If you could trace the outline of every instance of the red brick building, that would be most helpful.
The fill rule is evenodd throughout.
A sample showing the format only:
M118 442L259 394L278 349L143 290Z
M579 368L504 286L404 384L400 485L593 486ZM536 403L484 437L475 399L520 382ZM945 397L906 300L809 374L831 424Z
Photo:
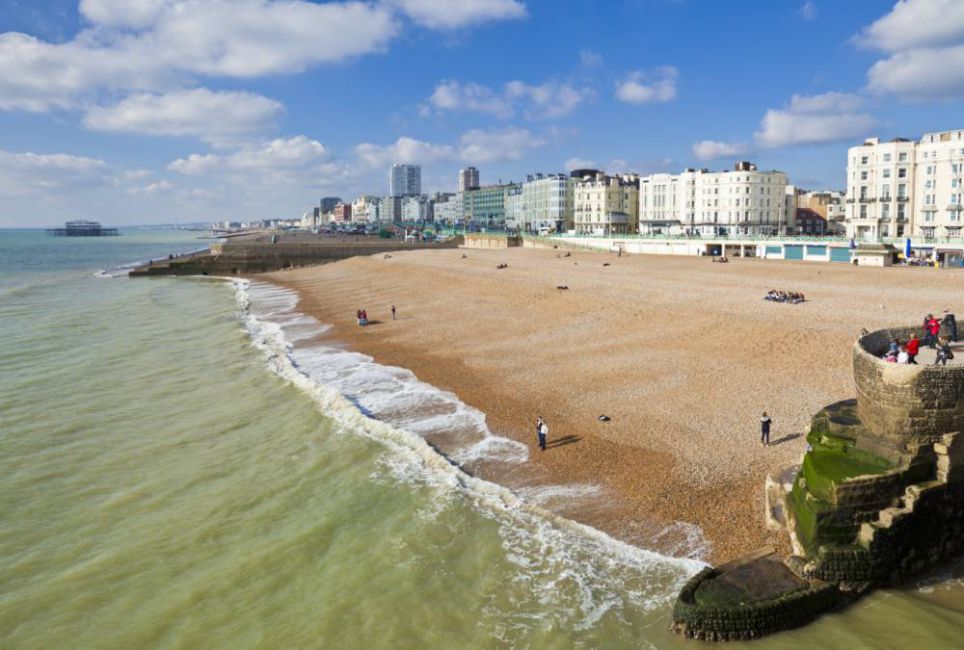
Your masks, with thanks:
M352 211L352 207L351 203L337 203L333 210L333 221L341 223L347 223L351 221Z

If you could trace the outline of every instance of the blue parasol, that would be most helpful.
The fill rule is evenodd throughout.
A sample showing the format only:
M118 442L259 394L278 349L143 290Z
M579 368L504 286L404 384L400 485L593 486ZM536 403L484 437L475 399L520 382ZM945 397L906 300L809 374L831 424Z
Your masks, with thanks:
M906 237L904 247L904 258L909 259L911 255L911 241L910 237Z

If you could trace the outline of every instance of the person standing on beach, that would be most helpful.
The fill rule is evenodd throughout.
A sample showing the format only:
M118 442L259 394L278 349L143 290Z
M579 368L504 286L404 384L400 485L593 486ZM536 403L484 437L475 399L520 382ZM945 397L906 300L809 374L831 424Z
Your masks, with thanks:
M395 305L391 305L392 321L396 320L396 309Z
M764 446L769 446L770 429L772 420L764 410L761 417L761 444Z
M539 447L542 451L546 451L546 444L548 432L548 425L541 416L537 416L536 430Z

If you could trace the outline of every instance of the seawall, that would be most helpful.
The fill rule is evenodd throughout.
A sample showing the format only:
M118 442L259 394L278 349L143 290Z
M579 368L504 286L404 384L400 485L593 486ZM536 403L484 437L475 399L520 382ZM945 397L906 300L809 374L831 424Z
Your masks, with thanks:
M439 243L409 242L393 239L370 238L363 236L329 237L304 234L249 239L212 244L208 252L179 258L156 260L131 271L130 277L146 277L180 275L240 275L269 272L328 263L353 257L412 250L452 249L462 245L462 237L457 237Z

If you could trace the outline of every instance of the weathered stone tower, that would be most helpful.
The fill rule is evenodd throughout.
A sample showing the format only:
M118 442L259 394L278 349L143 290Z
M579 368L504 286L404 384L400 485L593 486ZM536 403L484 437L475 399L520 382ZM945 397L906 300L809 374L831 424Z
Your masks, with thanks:
M714 640L754 638L806 623L822 611L846 603L874 587L898 583L964 551L964 415L964 365L900 365L886 362L881 358L893 337L906 341L916 328L897 328L864 334L854 345L853 362L858 399L833 404L814 416L808 436L808 449L783 503L794 554L784 562L762 555L701 572L682 590L674 610L674 629L688 636Z

